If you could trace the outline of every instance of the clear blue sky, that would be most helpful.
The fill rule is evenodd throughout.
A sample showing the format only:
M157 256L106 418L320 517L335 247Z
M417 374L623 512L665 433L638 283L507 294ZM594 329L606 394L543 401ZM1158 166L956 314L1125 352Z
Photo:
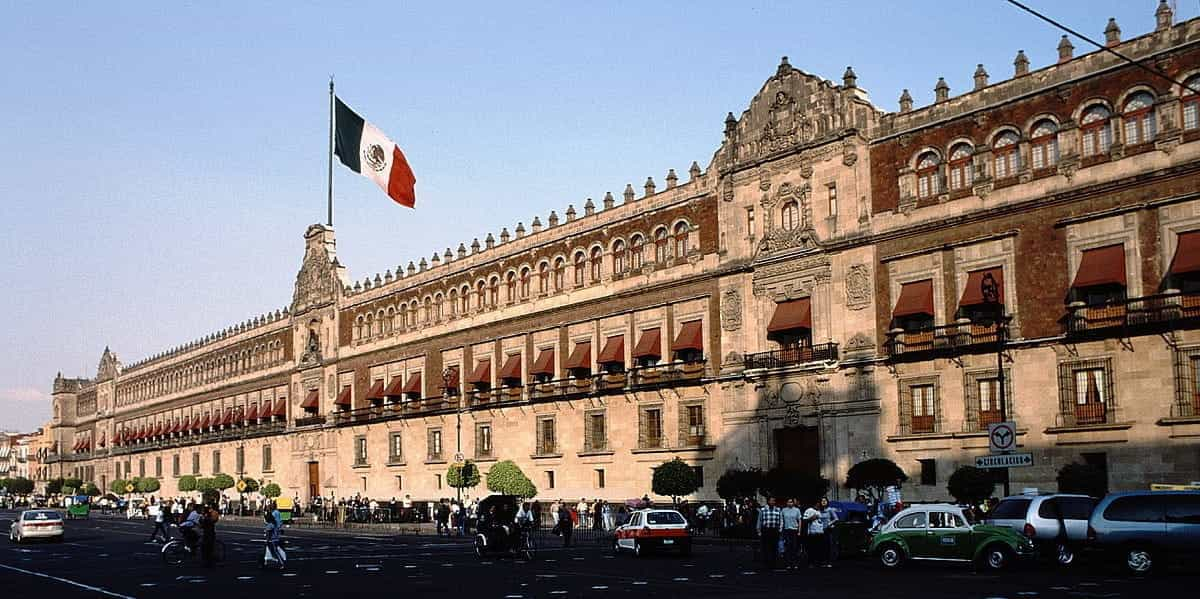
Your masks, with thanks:
M668 167L684 174L693 159L706 167L721 138L725 112L739 114L785 54L796 67L836 81L850 64L878 107L894 111L901 88L909 88L919 105L930 102L936 77L945 76L954 94L970 88L974 65L983 62L995 80L1010 76L1015 52L1024 48L1035 68L1052 63L1060 33L999 0L871 2L482 2L442 3L180 2L8 3L0 20L3 91L0 95L0 191L8 227L0 239L1 314L6 316L0 362L0 429L32 429L49 416L48 393L53 375L93 376L101 351L108 344L127 363L289 303L306 225L324 220L328 76L336 73L339 95L402 145L417 176L418 210L398 208L369 181L337 166L334 175L339 256L356 280L424 256L549 213L654 177L661 186ZM1116 16L1127 38L1153 29L1156 0L1028 1L1098 39L1109 16ZM1177 20L1197 15L1197 1L1180 2Z

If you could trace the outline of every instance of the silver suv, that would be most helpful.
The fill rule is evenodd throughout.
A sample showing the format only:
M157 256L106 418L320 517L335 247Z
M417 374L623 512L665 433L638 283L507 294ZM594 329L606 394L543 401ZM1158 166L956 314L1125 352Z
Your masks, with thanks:
M987 524L1009 527L1031 539L1042 555L1051 556L1059 565L1068 566L1074 563L1082 544L1086 542L1088 520L1098 500L1085 495L1063 494L1046 495L1023 495L1004 498L984 519Z
M1111 494L1105 497L1096 508L1089 522L1088 538L1097 548L1121 559L1127 569L1134 574L1147 574L1168 558L1187 558L1192 565L1200 555L1200 492L1190 491L1171 492L1140 491Z

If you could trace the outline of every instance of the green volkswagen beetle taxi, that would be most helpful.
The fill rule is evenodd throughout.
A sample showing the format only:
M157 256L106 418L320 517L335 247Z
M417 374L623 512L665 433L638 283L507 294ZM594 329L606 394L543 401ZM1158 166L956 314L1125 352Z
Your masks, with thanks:
M950 504L928 504L909 507L898 513L885 524L872 540L869 551L878 558L885 568L897 568L908 560L923 560L974 563L979 567L994 570L1004 569L1018 559L1025 559L1035 555L1035 548L1030 540L1008 528L974 523L963 508Z

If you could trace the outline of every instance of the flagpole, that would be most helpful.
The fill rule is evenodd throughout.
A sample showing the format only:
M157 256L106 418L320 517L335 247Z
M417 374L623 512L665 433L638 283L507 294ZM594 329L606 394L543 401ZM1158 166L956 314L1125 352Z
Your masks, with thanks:
M333 213L332 176L333 169L332 168L334 149L334 82L333 77L331 74L329 85L329 136L327 186L328 193L327 218L327 225L332 229Z

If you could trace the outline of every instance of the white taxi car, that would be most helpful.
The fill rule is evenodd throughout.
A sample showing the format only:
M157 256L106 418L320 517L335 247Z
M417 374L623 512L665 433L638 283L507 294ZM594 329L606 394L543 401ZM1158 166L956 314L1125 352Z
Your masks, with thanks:
M19 543L29 539L49 538L60 542L64 536L64 523L60 513L53 510L24 510L12 524L9 531L10 542Z
M632 513L627 524L620 526L616 531L613 548L613 552L629 551L640 557L653 550L677 550L684 555L690 554L692 541L686 518L679 511L668 509L642 509Z

